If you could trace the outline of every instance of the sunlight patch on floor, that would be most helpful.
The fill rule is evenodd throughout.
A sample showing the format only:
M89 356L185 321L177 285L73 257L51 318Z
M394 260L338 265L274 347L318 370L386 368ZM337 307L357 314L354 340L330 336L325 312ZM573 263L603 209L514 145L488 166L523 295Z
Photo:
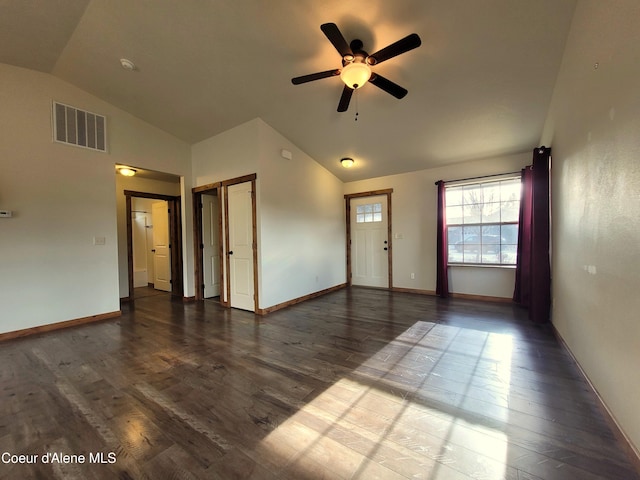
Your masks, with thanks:
M511 375L512 338L508 335L476 332L467 349L462 343L469 340L459 328L439 325L436 341L429 334L435 325L428 322L417 322L376 353L367 357L354 354L362 363L352 373L336 382L282 423L263 440L260 449L271 456L277 455L279 470L309 478L412 478L434 480L444 479L449 480L473 478L503 478L506 473L508 439L505 433L493 426L507 419L493 416L483 425L482 410L469 412L467 404L483 404L474 398L484 381L492 393L508 399Z

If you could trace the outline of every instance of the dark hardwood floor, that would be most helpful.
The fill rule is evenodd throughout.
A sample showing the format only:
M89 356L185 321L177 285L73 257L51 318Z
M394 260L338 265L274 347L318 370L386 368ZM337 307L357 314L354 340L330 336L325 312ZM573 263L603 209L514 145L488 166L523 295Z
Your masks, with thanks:
M640 479L598 409L595 398L568 354L560 347L549 326L531 326L516 306L353 288L339 291L259 318L248 312L224 309L214 302L184 304L170 300L168 295L138 291L134 302L125 306L122 318L0 343L0 478L113 479L408 479L450 480L487 479L531 480L542 479ZM19 463L22 454L36 463ZM64 454L86 457L64 459Z

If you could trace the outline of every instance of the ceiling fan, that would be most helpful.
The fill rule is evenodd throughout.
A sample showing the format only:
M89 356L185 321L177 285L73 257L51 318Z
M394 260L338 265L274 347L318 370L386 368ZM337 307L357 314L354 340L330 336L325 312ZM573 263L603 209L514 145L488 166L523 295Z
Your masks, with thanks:
M324 23L320 28L342 57L342 69L329 70L293 78L292 83L296 85L339 75L345 84L338 106L337 111L342 112L347 111L354 90L361 88L367 81L388 93L399 99L403 98L408 93L406 89L378 74L372 72L371 67L396 56L421 46L421 38L415 33L409 35L372 54L368 54L363 48L363 41L354 38L349 45L335 23Z

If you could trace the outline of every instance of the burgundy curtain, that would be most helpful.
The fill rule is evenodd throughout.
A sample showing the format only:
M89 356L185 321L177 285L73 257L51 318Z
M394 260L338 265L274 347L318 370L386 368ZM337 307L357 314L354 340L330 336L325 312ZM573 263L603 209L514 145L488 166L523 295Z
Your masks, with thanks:
M551 296L551 275L549 250L550 240L550 195L549 186L550 148L541 147L533 150L533 164L528 173L524 172L520 224L517 267L516 272L516 286L513 299L528 308L530 320L536 323L547 323L549 319Z
M438 187L437 194L437 271L436 294L443 298L449 297L448 280L448 253L446 219L446 209L445 186L445 182L441 180L436 182Z
M531 223L532 201L532 171L530 165L522 170L521 175L521 189L518 236L517 259L515 277L515 286L513 300L523 306L528 308L530 303L530 272L531 250Z

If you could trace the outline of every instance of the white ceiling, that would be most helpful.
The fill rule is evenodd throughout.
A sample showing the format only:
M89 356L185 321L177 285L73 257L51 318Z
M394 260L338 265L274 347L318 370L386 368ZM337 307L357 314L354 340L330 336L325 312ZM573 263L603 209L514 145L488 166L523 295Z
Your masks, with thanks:
M539 141L562 55L576 0L219 0L0 0L0 61L53 74L192 144L259 117L345 181L424 169L474 159L530 151ZM376 66L373 70L408 89L409 94L400 101L371 84L365 85L357 94L359 121L355 120L356 95L347 113L335 112L343 85L337 77L294 86L290 78L340 67L340 56L318 27L327 22L336 23L348 41L359 37L370 54L414 31L421 37L423 46ZM340 167L338 160L349 155L358 162L350 171ZM123 70L118 59L127 57L138 66L134 73Z

